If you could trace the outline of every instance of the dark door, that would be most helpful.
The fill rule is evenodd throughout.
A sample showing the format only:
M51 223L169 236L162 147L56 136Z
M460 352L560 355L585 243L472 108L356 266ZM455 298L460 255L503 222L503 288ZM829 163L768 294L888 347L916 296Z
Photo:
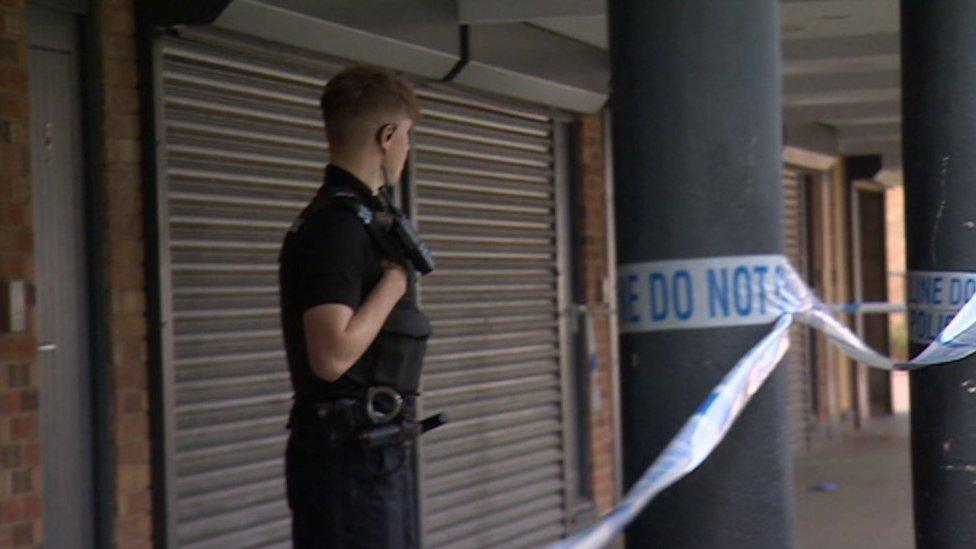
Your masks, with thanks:
M887 274L885 208L884 193L877 190L858 190L858 196L861 266L862 302L887 302ZM884 415L892 412L891 401L890 372L870 368L867 379L868 383L869 409L871 415ZM888 316L879 314L864 315L864 341L873 348L886 353L889 347L888 334Z
M76 19L70 15L32 7L28 14L29 40L29 79L32 183L33 189L36 287L40 383L40 417L44 496L45 545L49 547L93 547L94 521L91 380L89 349L83 177L80 108L80 84Z

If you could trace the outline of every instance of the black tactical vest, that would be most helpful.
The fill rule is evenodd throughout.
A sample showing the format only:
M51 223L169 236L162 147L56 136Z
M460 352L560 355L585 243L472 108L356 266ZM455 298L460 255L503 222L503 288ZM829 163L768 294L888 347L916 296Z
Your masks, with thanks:
M343 375L363 387L384 386L390 387L403 394L416 394L419 389L420 378L428 340L432 332L429 318L417 307L414 292L414 272L410 270L407 293L394 307L376 338L356 363ZM363 222L371 238L375 240L384 238L381 218L357 197L351 194L335 194L323 192L316 197L306 211L307 215L333 204L352 212ZM376 243L381 250L390 248L380 241Z

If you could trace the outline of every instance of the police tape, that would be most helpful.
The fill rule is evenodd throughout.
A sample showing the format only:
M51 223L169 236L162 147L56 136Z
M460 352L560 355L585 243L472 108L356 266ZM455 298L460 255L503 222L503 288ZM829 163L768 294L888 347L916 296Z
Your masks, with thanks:
M574 535L552 545L552 549L586 549L603 547L611 541L660 493L697 468L721 442L744 408L783 358L789 345L789 329L795 320L821 332L851 358L868 365L887 370L910 370L959 360L976 352L976 296L971 297L947 323L945 327L917 357L908 362L898 362L871 349L833 316L831 308L817 299L812 291L782 256L752 256L776 276L756 276L751 282L732 289L730 302L745 308L746 299L763 301L755 308L765 314L769 311L776 311L772 330L745 354L725 376L628 492L619 504L597 522ZM665 262L642 264L628 271L638 270L650 283L652 294L657 266L678 273L672 280L687 279L685 297L689 303L693 299L695 283L694 268L678 268ZM711 258L697 261L714 264L727 264L731 258ZM720 273L722 269L700 270L712 285L712 273ZM633 294L622 301L641 302L641 296ZM651 331L655 329L644 323L643 328L630 331ZM653 308L654 297L643 300ZM708 325L708 320L699 320L698 325ZM676 296L685 293L683 289L675 292ZM679 298L675 296L674 303L680 305ZM723 289L719 283L714 288Z

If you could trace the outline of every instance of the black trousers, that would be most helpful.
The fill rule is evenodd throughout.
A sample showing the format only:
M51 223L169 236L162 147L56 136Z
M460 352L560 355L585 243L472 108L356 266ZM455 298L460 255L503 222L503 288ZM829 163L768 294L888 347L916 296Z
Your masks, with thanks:
M414 549L418 547L415 479L408 448L393 445L371 448L360 442L339 434L334 426L308 428L293 422L286 453L287 499L292 512L292 534L295 548L337 548Z

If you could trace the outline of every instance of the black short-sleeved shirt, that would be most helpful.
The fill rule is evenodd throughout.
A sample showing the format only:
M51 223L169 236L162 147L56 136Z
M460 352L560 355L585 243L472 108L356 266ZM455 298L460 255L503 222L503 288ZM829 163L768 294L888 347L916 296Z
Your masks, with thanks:
M362 220L353 212L333 202L326 202L325 207L318 207L325 196L337 193L355 193L367 205L377 210L383 208L367 185L345 170L329 164L325 172L325 182L312 202L295 221L285 237L279 258L279 278L281 317L288 363L296 399L312 401L362 397L366 389L344 376L331 383L313 374L308 357L303 322L303 313L310 308L324 304L344 304L356 311L382 277L381 252L369 235Z

